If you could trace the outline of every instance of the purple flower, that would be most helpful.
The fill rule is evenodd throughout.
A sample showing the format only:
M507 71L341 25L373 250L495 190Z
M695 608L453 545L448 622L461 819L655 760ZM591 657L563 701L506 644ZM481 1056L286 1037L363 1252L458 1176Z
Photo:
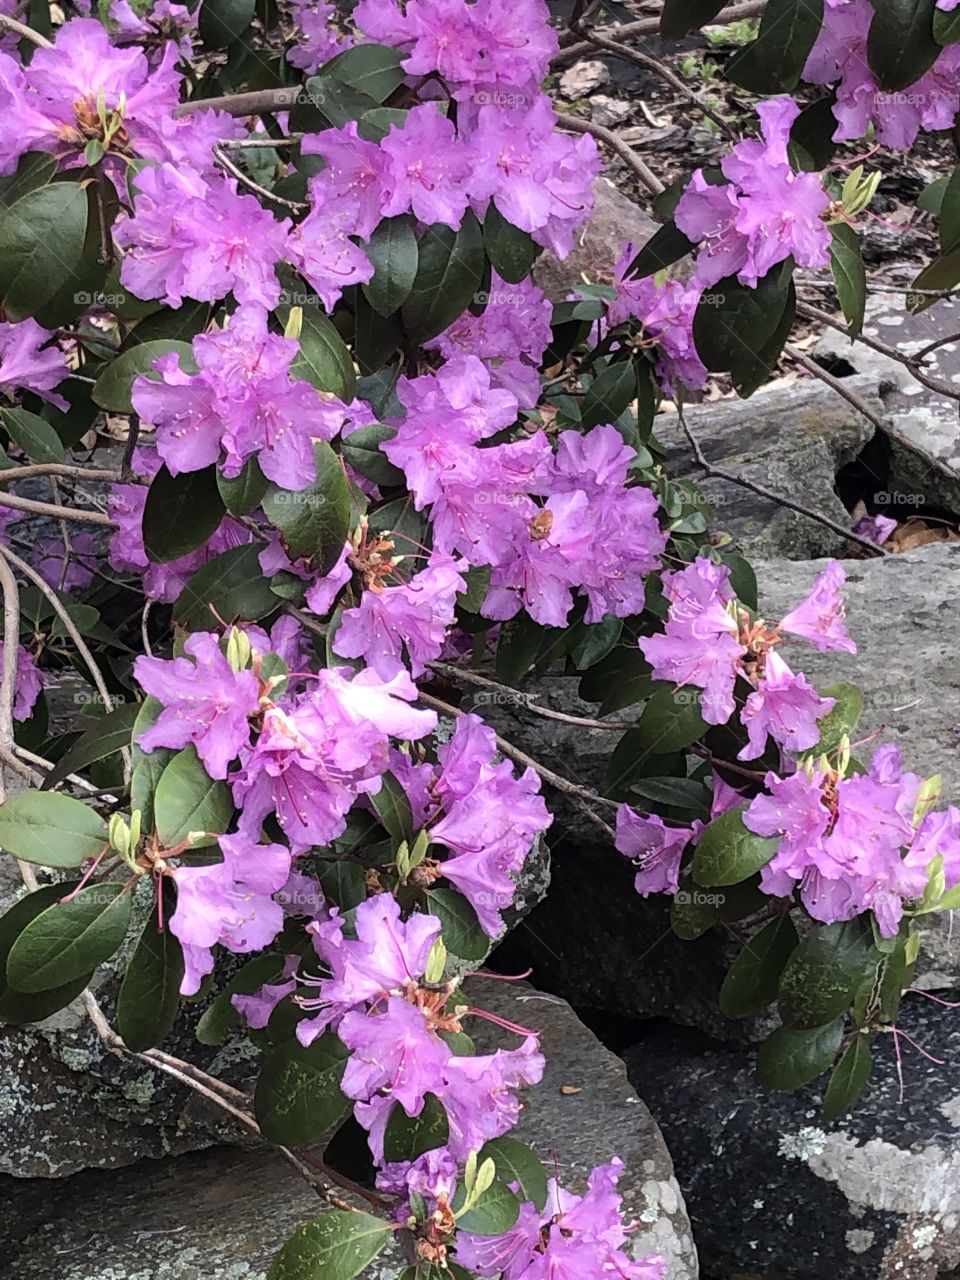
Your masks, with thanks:
M652 893L677 893L679 886L679 874L682 855L694 833L692 828L667 827L658 814L647 817L638 813L628 805L622 803L617 810L615 847L639 868L634 882L636 891L645 897Z
M457 137L452 123L434 103L422 103L408 111L402 127L393 126L380 144L383 188L382 215L392 217L411 210L420 221L429 224L442 223L454 229L459 227L468 203L467 183L471 173L470 155Z
M333 396L324 396L304 380L290 376L290 367L299 350L298 342L269 332L266 310L249 304L236 310L227 329L198 335L192 342L198 370L194 375L181 370L178 352L162 356L154 364L162 379L140 376L133 382L132 399L138 414L157 426L157 451L172 473L199 470L223 458L222 471L227 477L237 477L247 459L255 455L265 475L283 488L298 490L310 485L316 474L313 440L333 438L348 416L348 408Z
M869 539L879 545L884 544L897 526L897 521L881 514L873 516L863 516L853 528L853 532Z
M186 965L180 993L188 996L196 993L204 976L212 971L214 963L212 947L220 943L237 954L261 950L273 942L283 925L283 909L271 897L287 880L290 867L290 851L280 844L260 845L239 834L218 837L224 860L217 864L195 867L179 866L171 873L177 886L177 906L169 927L182 945Z
M359 607L345 611L332 643L333 652L347 658L362 658L383 679L387 680L408 667L414 679L423 674L429 662L439 657L447 631L454 623L456 595L468 587L457 562L450 556L435 555L426 567L405 583L364 590Z
M117 223L113 237L124 251L120 282L141 299L155 298L179 308L185 296L212 303L232 292L240 303L256 303L270 310L278 304L281 289L273 267L286 256L289 222L276 220L252 195L237 193L236 182L212 174L206 178L168 163L143 169L135 179L135 215Z
M444 1070L451 1056L449 1048L432 1030L423 1010L397 996L391 996L375 1013L349 1012L342 1019L336 1034L352 1052L340 1085L346 1096L356 1101L367 1102L374 1098L387 1098L403 1107L408 1116L420 1115L427 1095L443 1089Z
M589 1280L618 1276L625 1280L665 1280L668 1265L658 1254L635 1261L622 1249L629 1236L622 1220L622 1198L615 1190L624 1165L615 1157L609 1164L595 1167L589 1175L587 1193L582 1197L565 1190L554 1178L549 1181L547 1202L541 1212L531 1203L522 1204L519 1219L511 1231L499 1236L474 1236L464 1232L458 1234L456 1256L459 1263L482 1277L502 1276L502 1280Z
M496 736L476 715L459 717L453 737L437 750L442 772L431 791L442 806L442 817L430 827L430 840L446 846L451 853L437 869L470 901L486 934L496 938L503 929L501 911L512 903L516 892L516 875L520 871L537 835L546 830L552 819L539 792L540 786L536 773L529 767L517 778L509 761L496 762Z
M189 656L167 660L140 655L134 665L135 677L145 691L162 701L164 709L154 724L139 736L138 745L149 754L157 747L182 748L192 742L210 777L226 779L229 765L250 741L250 718L259 712L259 682L251 670L234 671L222 652L217 634L195 631L185 640L184 651Z
M34 320L29 318L17 323L0 323L0 389L9 392L32 391L61 410L67 410L68 404L64 398L51 392L70 373L62 351L57 344L53 333L43 328Z
M93 535L89 533L72 533L70 537L70 553L68 558L62 537L41 538L36 541L34 548L34 567L49 584L59 590L68 591L81 590L93 583L94 575L92 566L96 564L96 550Z
M345 816L360 795L377 794L388 760L388 735L416 740L436 728L436 713L410 707L418 692L405 672L384 683L370 669L354 676L342 667L322 670L307 692L267 707L258 741L241 753L242 770L233 780L234 800L242 810L241 829L255 835L272 812L298 852L333 841L345 829Z
M331 21L337 14L336 5L328 3L311 3L307 0L297 0L291 4L299 31L298 43L286 54L291 64L311 76L339 52L351 46L353 41L338 31Z
M738 754L738 760L754 760L763 754L768 735L783 748L794 752L803 751L816 745L820 737L818 721L835 707L834 698L821 698L802 674L794 674L774 650L766 655L763 676L756 691L748 696L740 717L748 732L748 743Z
M807 598L781 620L779 629L802 637L820 651L839 651L856 653L856 645L846 631L844 605L840 591L845 581L845 572L839 561L831 561L816 579Z
M652 665L654 678L680 686L692 684L705 690L700 713L708 723L723 724L733 715L735 708L733 693L738 666L746 650L739 640L737 622L728 607L735 599L729 584L730 572L726 566L718 565L704 557L700 557L680 571L664 574L662 580L664 593L670 603L669 615L663 634L640 639L638 643L643 655Z
M43 681L33 655L23 645L18 645L18 653L17 678L14 695L13 712L14 719L24 721L30 718L43 686ZM3 658L3 642L0 640L0 670L2 670Z
M238 994L231 996L231 1004L242 1016L249 1027L253 1029L260 1029L266 1027L274 1011L281 1001L296 990L297 982L295 975L299 967L300 958L297 954L285 958L283 970L284 980L278 983L263 985L258 991L251 994Z

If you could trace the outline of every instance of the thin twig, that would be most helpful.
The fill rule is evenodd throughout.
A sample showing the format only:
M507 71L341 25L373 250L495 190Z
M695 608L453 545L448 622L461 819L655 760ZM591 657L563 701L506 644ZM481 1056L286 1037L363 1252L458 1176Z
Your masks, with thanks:
M250 137L235 139L218 139L215 145L222 149L235 149L242 150L246 149L269 148L274 149L296 145L306 137L306 133L293 133L276 139L272 138Z
M499 735L495 735L498 750L516 762L532 769L555 789L578 800L586 813L611 839L615 839L615 831L589 807L594 804L607 806L615 810L619 808L618 802L599 795L555 773ZM467 713L418 689L418 699L449 717L458 718Z
M660 34L660 17L653 17L639 20L616 27L602 28L602 34L612 39L625 39ZM749 0L748 3L735 4L724 9L705 26L722 26L761 14L766 6L767 0ZM561 51L551 60L551 67L555 67L591 51L591 44L587 41L572 41L571 36L575 33L568 31L560 36Z
M219 149L219 145L214 145L212 153L215 160L242 185L261 197L270 200L295 212L299 212L310 207L303 202L293 201L275 194L259 184L245 173Z
M60 521L61 533L64 549L64 554L57 585L60 592L64 591L70 564L72 549L68 523L61 517ZM48 479L54 504L58 506L63 506L59 485L56 477L50 475Z
M94 684L103 701L105 711L109 713L114 707L114 703L98 666L83 637L57 594L36 571L8 548L0 546L0 557L4 558L19 572L28 578L50 603L87 666ZM131 767L130 750L122 747L121 752L127 778Z
M290 110L297 103L301 90L299 86L245 92L206 98L193 98L177 107L172 113L175 119L206 110L218 110L234 116L245 116Z
M113 528L117 525L109 516L101 512L75 509L25 498L9 493L0 493L0 506L58 519Z
M27 478L50 476L93 482L114 482L120 479L120 473L114 470L90 468L58 463L38 463L0 469L0 488Z
M664 185L637 153L625 142L609 129L578 117L562 113L556 120L559 127L574 132L591 135L619 156L636 174L645 187L654 195L660 195L665 189Z
M94 796L108 799L112 803L119 802L118 788L98 788L88 780L77 774L67 774L64 780ZM17 756L49 772L56 767L53 762L23 747L14 742L12 750ZM43 775L33 770L26 770L34 780L43 782ZM24 768L19 761L16 766Z
M889 554L884 548L827 517L747 479L710 463L704 455L700 444L687 423L682 407L678 405L678 415L681 425L693 451L695 459L708 475L740 486L766 499L796 512L863 546L874 554L882 556Z
M960 388L928 374L918 366L919 355L915 356L905 355L896 348L862 331L851 340L867 347L906 367L915 379L930 389L948 398L960 401ZM818 308L803 302L797 302L797 314L806 318L818 321L850 337L846 324Z
M525 694L471 670L435 660L427 664L431 670L455 682L462 682L493 690L505 696L507 700L540 717L584 728L617 731L624 731L636 727L633 723L600 720L561 712L537 704L532 699L537 696Z
M41 48L52 48L53 44L50 40L33 29L14 18L0 13L0 27L4 27Z
M129 482L133 475L133 460L139 438L140 428L140 418L138 414L132 412L128 418L127 438L124 445L119 478L125 482Z

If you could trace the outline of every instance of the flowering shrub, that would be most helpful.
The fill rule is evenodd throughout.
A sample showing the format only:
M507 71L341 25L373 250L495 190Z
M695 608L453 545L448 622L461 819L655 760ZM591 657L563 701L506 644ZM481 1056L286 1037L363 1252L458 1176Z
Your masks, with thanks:
M197 1034L208 1044L241 1029L264 1054L249 1124L285 1148L310 1146L351 1115L365 1133L377 1185L359 1189L377 1215L340 1200L280 1251L273 1280L350 1280L399 1235L414 1276L657 1280L666 1264L629 1255L615 1150L577 1196L510 1132L545 1066L535 1033L511 1024L513 1047L479 1055L468 1029L485 1016L462 987L502 935L551 819L541 783L564 785L589 807L610 846L635 862L637 892L673 894L672 925L685 938L737 919L749 937L720 994L726 1014L748 1018L775 1004L782 1024L760 1047L759 1073L773 1087L797 1087L833 1068L824 1099L831 1115L850 1107L870 1072L870 1036L893 1024L917 957L916 917L960 905L960 809L939 807L939 782L908 772L889 743L860 764L852 738L863 699L850 684L818 691L780 655L790 643L851 652L837 562L778 624L760 618L750 565L710 537L702 496L664 474L652 427L662 397L678 404L719 373L748 396L774 369L795 318L794 268L831 268L851 335L863 325L866 279L855 230L878 186L859 166L841 183L832 143L804 126L826 100L839 142L873 130L882 145L908 147L920 129L947 129L955 117L960 14L944 0L906 21L903 5L773 3L729 74L758 93L759 137L737 140L721 163L657 195L663 228L554 307L530 277L542 250L565 256L592 214L596 140L557 114L542 87L559 44L541 0L360 0L347 27L332 5L113 4L105 18L69 17L50 39L7 18L0 62L0 379L4 438L0 759L27 784L0 804L0 844L20 862L29 891L0 921L0 1018L36 1022L82 994L102 1034L113 1035L86 983L137 929L115 1011L123 1047L148 1055L172 1030L181 997L206 1003ZM532 667L580 673L582 694L607 713L642 706L614 749L620 776L604 798L572 785L439 695L460 684L515 685ZM960 169L941 191L942 254L916 281L915 310L959 282ZM70 661L90 683L93 721L50 732L45 690ZM67 460L102 410L121 426L122 454L103 469ZM31 513L63 523L23 560ZM667 0L664 34L684 34L690 6ZM800 112L801 80L833 92Z

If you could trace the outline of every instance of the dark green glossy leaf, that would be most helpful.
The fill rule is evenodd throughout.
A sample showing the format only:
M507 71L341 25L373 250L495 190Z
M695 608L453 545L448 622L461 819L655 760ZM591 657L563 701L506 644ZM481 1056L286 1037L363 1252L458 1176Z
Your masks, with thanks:
M737 884L753 875L769 862L778 848L779 839L759 837L746 829L743 823L743 815L747 806L742 804L722 814L707 826L696 847L692 864L692 874L699 885L706 887L723 887Z
M776 92L793 90L799 82L805 64L820 31L823 18L823 0L769 0L765 6L754 50L755 57L760 70L765 77L770 91Z
M874 946L870 927L863 917L846 922L818 926L802 940L788 960L781 975L778 993L778 1009L785 1025L798 1030L822 1026L845 1012L869 964L875 967L879 957Z
M99 719L93 727L85 731L60 759L41 784L41 790L51 790L69 775L111 755L130 745L133 730L141 709L140 703L121 703Z
M444 944L453 955L471 962L478 962L486 958L494 942L484 931L470 902L459 893L449 888L432 889L428 894L428 906L431 913L440 919Z
M115 953L124 938L130 918L131 895L121 883L88 884L66 902L54 902L29 923L10 948L6 965L7 982L16 990L29 993L58 988L89 973Z
M371 280L362 285L363 293L374 310L382 316L392 316L408 298L413 287L418 268L419 252L412 215L384 219L375 229L370 239L363 247L375 270Z
M691 687L678 688L658 682L652 696L648 699L634 733L636 742L642 745L647 752L655 754L671 753L689 745L701 737L707 726L700 712L701 690Z
M54 463L63 462L65 456L63 443L54 428L42 418L21 408L4 408L0 413L3 425L10 437L32 461L43 463Z
M852 337L859 334L863 325L866 303L866 274L860 247L859 237L852 227L845 223L838 223L831 228L832 240L830 250L831 267L842 311L848 323L848 331Z
M82 258L87 227L88 203L86 191L75 183L63 181L43 186L30 191L0 213L0 294L7 320L20 320L34 315L59 291L64 275L74 271Z
M216 835L226 831L233 816L234 808L229 789L224 782L212 779L207 774L193 746L188 746L178 753L165 768L156 787L154 806L156 828L164 847L171 848L184 842L190 833L208 832L208 837L193 841L190 847L195 849L216 843Z
M424 228L419 241L418 269L412 289L402 309L404 326L412 339L421 344L439 334L466 310L482 286L485 259L481 229L474 215L468 210L459 229L455 231L441 223Z
M676 40L704 25L708 24L714 19L724 6L724 0L664 0L660 18L660 33L666 40Z
M179 994L184 972L184 959L180 943L167 927L158 930L156 917L151 917L146 923L121 985L117 1008L118 1029L128 1049L139 1052L160 1044L172 1030L179 1006ZM167 910L173 905L176 896L169 892L165 906Z
M769 1089L792 1090L803 1087L825 1071L832 1063L839 1049L843 1033L843 1018L838 1018L833 1023L811 1030L793 1030L783 1027L777 1028L759 1047L757 1061L757 1077Z
M332 393L347 402L353 399L356 389L356 374L350 354L338 331L328 317L316 307L304 306L302 310L301 327L299 337L300 351L290 367L290 375L304 379L319 390ZM277 308L276 314L285 326L291 309L284 305Z
M868 1037L864 1034L857 1034L850 1044L832 1073L824 1095L823 1110L825 1119L833 1121L850 1110L859 1096L872 1070L873 1060Z
M318 440L314 445L316 464L316 478L308 487L298 491L285 490L271 484L263 498L263 509L268 519L280 533L284 548L293 561L305 556L319 576L326 574L341 556L349 529L350 515L350 494L341 460L328 443Z
M745 1018L757 1016L776 999L781 973L798 942L797 933L789 914L784 913L769 923L747 942L733 964L722 984L719 999L721 1011L728 1017Z
M217 470L215 466L174 476L163 465L151 482L144 509L142 522L144 546L148 558L156 563L167 563L180 559L209 541L218 528L225 513L217 482Z
M546 1169L539 1155L530 1147L512 1137L506 1136L487 1142L478 1155L478 1167L488 1158L494 1159L498 1180L509 1185L517 1183L520 1189L519 1194L522 1202L531 1202L541 1211L546 1203L548 1194Z
M189 343L177 340L165 339L146 343L133 347L113 360L100 375L92 391L92 398L101 408L114 413L133 413L131 394L134 381L141 375L158 377L154 370L154 360L173 351L180 354L180 366L185 370L194 369L192 348Z
M247 516L260 505L269 485L259 466L256 457L251 457L246 461L239 475L233 478L226 478L217 468L216 475L218 489L222 503L229 513L236 516Z
M933 20L937 0L885 0L875 6L867 41L867 61L880 88L889 93L906 90L926 73L941 54L942 48L933 37Z
M540 248L528 233L516 227L504 218L492 201L484 218L483 231L484 248L493 268L501 279L508 283L519 283L527 277L540 252Z
M397 843L404 841L410 842L413 838L414 832L413 818L410 803L403 787L393 773L387 772L382 775L380 791L368 797L382 825Z
M41 1021L68 1005L86 986L91 974L80 975L71 982L39 992L27 994L15 990L6 984L6 963L10 948L25 928L47 908L75 889L79 881L71 881L42 887L18 900L0 919L0 1023L16 1025Z
M695 249L695 244L671 221L659 228L633 259L627 271L628 278L642 278L653 275L677 261Z
M231 549L215 557L192 575L173 606L173 619L189 630L210 630L221 619L225 622L254 622L275 610L279 603L259 565L260 544L253 543Z
M299 1146L317 1141L343 1117L352 1104L341 1092L340 1083L348 1055L338 1038L329 1031L306 1048L294 1040L282 1045L272 1051L264 1061L257 1083L254 1099L255 1115L262 1132L269 1141L286 1146Z
M331 1210L314 1222L299 1228L278 1253L267 1275L267 1280L352 1280L376 1258L393 1236L391 1225L382 1219L365 1213Z
M205 45L212 49L223 49L239 41L251 25L256 11L256 0L202 0L199 10L199 33Z
M412 1161L425 1152L446 1145L449 1135L449 1125L445 1109L435 1094L427 1093L420 1116L408 1117L400 1105L395 1105L390 1114L384 1137L384 1155L387 1162Z
M480 1236L500 1235L510 1231L517 1221L520 1203L504 1181L497 1179L478 1198L476 1203L464 1213L458 1212L465 1201L465 1193L462 1183L454 1197L453 1208L458 1213L457 1224L458 1229Z

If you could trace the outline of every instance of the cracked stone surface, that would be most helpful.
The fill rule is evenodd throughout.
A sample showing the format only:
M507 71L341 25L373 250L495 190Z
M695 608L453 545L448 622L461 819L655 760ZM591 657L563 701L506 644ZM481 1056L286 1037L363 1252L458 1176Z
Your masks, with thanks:
M827 1077L795 1093L766 1091L755 1079L752 1054L661 1026L626 1055L631 1076L656 1115L671 1150L692 1219L705 1276L734 1280L761 1277L779 1280L934 1280L960 1265L960 1026L954 1012L914 996L902 1008L898 1025L942 1063L933 1063L902 1043L904 1086L902 1102L891 1035L874 1040L874 1072L853 1112L831 1124L822 1120L821 1101Z
M852 342L844 334L829 329L811 354L836 366L851 368L879 392L885 411L884 431L891 445L889 501L879 503L890 514L904 520L916 505L940 506L960 511L960 405L920 383L899 361ZM898 349L904 355L914 355L936 341L947 340L923 361L923 371L960 392L960 301L943 299L917 316L907 312L902 295L878 294L868 300L864 333Z
M263 1280L274 1252L299 1225L318 1216L318 1200L280 1158L271 1152L219 1148L174 1159L144 1161L123 1172L88 1171L59 1183L0 1179L0 1265L7 1280L105 1280ZM602 1046L565 1003L545 1000L530 987L473 980L471 1000L497 1013L541 1030L548 1071L542 1084L526 1092L524 1113L515 1133L538 1150L552 1170L556 1159L562 1180L579 1189L590 1168L617 1153L628 1165L620 1184L626 1216L643 1224L632 1240L638 1256L659 1251L669 1262L668 1280L697 1280L698 1266L690 1226L668 1152L652 1117L627 1080L624 1064ZM362 1274L368 1280L395 1280L403 1265L397 1253L385 1254ZM514 1040L500 1029L479 1023L478 1044L484 1052Z

